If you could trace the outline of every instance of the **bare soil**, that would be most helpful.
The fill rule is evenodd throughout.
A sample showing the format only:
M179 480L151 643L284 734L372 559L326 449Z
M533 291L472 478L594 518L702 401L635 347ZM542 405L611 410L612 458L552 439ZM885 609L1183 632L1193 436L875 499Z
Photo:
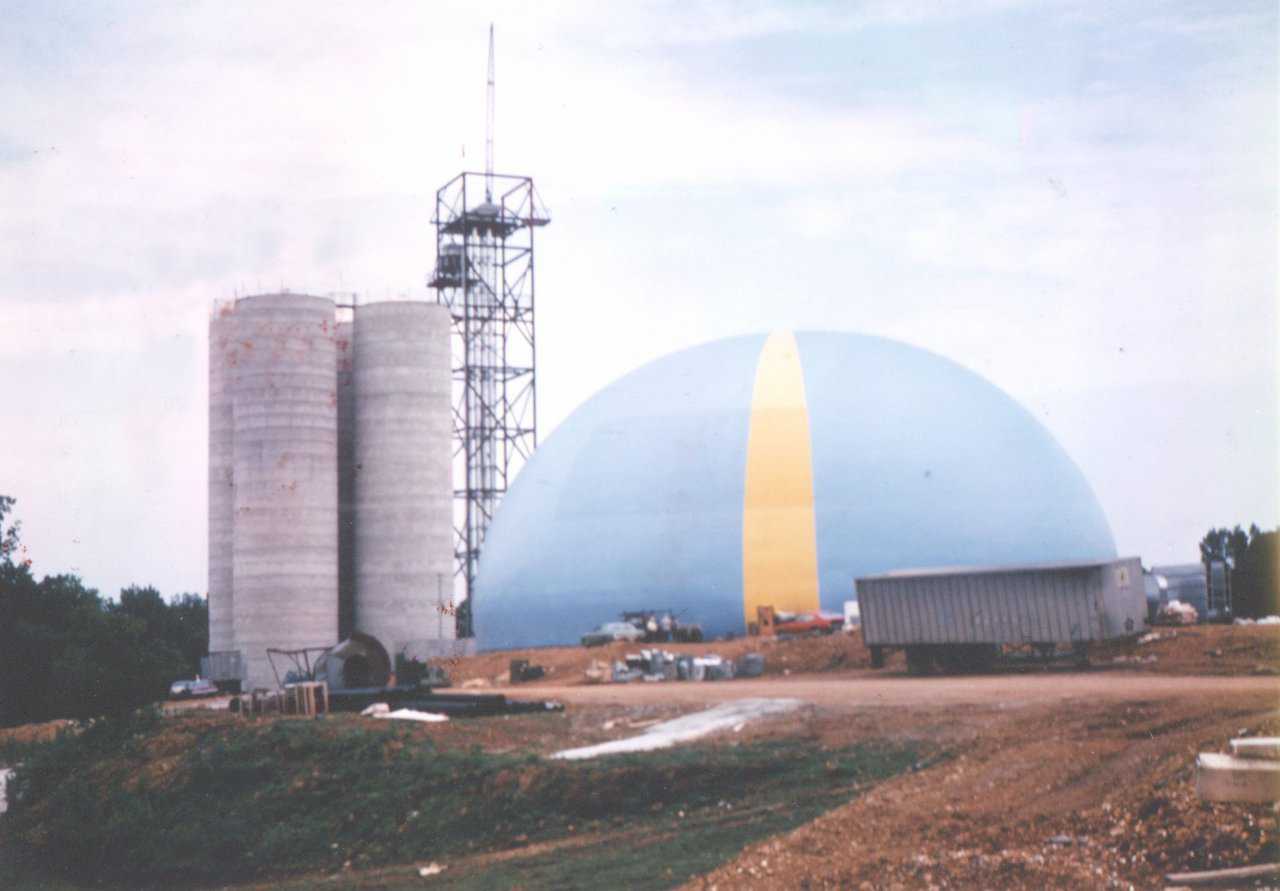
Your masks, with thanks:
M586 672L594 660L609 663L648 646L695 655L714 653L734 660L749 652L764 655L766 676L850 671L870 667L870 655L857 630L849 633L782 639L771 637L749 637L692 644L614 644L598 647L550 647L485 653L443 661L457 687L468 682L479 688L510 687L508 672L510 660L523 659L546 670L545 678L515 686L521 688L550 686L563 687L589 684ZM1089 659L1094 670L1123 670L1155 674L1204 675L1280 674L1280 626L1205 625L1156 628L1144 643L1142 637L1093 646ZM905 668L901 654L892 654L882 674L902 673ZM1002 669L1002 673L1044 670L1035 667L1020 669Z
M48 722L29 724L6 728L0 728L0 747L10 744L24 744L48 742L56 738L59 732L75 726L75 722L70 720L54 720Z
M885 783L865 795L795 831L748 848L736 860L689 884L690 888L1159 888L1167 872L1244 865L1277 859L1277 812L1270 806L1201 803L1194 792L1194 761L1197 751L1222 749L1231 736L1280 732L1280 685L1268 687L1199 688L1184 695L1053 697L1051 702L1008 711L999 701L980 708L915 709L881 722L878 731L937 732L952 744L953 758ZM1125 683L1112 693L1134 691L1132 683ZM1120 678L1095 676L1109 684Z

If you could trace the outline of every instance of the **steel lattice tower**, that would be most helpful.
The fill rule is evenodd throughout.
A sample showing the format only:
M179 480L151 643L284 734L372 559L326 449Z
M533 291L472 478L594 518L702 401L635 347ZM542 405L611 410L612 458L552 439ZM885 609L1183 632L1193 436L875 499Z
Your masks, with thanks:
M437 191L434 222L436 229L436 269L428 285L437 291L438 301L449 308L452 320L454 516L456 571L465 584L467 598L457 614L458 637L472 636L471 607L477 565L486 530L512 478L537 447L534 300L534 230L551 222L529 177L487 173L462 172Z

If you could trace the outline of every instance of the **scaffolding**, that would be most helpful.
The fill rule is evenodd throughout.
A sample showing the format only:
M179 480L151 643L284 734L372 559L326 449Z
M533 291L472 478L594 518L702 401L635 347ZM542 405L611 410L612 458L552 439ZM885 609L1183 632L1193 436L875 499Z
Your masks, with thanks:
M457 636L472 637L472 603L477 566L486 531L509 484L536 448L536 349L534 315L534 232L551 221L530 177L465 171L437 190L434 223L436 230L436 268L428 283L451 316L453 397L455 574L466 595L457 612Z

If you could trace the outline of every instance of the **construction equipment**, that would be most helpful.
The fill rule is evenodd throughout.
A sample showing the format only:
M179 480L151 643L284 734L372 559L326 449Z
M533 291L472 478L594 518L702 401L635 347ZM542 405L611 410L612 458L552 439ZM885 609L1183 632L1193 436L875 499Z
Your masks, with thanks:
M755 635L770 636L776 634L777 614L772 606L757 606L757 621L748 627L750 634Z

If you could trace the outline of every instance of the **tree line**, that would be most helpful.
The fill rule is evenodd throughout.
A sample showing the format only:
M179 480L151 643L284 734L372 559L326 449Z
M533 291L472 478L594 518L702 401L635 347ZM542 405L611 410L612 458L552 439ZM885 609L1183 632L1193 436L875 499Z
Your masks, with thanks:
M108 600L72 574L47 575L37 581L20 543L20 523L11 520L15 499L0 495L0 726L63 718L82 718L125 712L165 697L172 680L194 676L207 647L208 615L206 599L196 594L183 594L166 601L155 588L131 586L121 591L118 600Z
M1199 544L1201 561L1207 567L1212 562L1223 562L1228 567L1233 616L1253 618L1280 614L1280 529L1264 532L1252 523L1247 532L1238 525L1233 528L1211 528Z

